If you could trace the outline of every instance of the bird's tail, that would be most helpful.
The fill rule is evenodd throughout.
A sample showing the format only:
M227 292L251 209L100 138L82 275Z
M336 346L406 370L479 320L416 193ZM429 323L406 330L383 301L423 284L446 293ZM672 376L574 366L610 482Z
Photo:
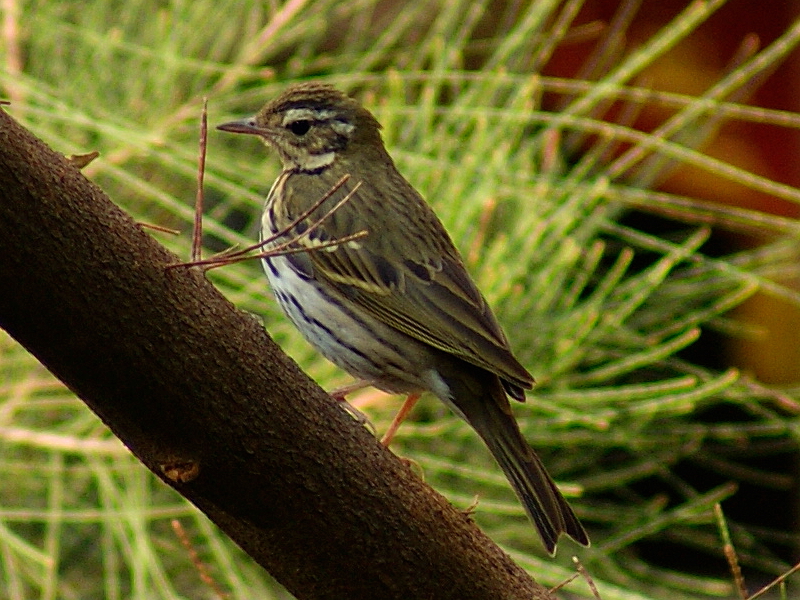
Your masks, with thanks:
M545 547L550 554L554 554L559 536L564 533L580 544L589 546L589 538L582 525L548 473L537 455L524 438L511 411L508 399L498 379L491 387L490 398L485 397L466 399L455 390L453 402L461 414L478 433L505 474L539 533Z

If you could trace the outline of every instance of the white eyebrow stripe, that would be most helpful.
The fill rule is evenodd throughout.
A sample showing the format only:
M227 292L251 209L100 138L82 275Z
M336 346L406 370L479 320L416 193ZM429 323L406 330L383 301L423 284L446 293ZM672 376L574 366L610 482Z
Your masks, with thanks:
M335 116L336 112L328 109L318 110L307 108L294 108L286 111L281 123L284 127L291 123L304 120L313 121L324 121L330 119Z
M354 128L353 124L348 122L335 119L331 121L331 128L337 133L341 135L349 136L353 132Z

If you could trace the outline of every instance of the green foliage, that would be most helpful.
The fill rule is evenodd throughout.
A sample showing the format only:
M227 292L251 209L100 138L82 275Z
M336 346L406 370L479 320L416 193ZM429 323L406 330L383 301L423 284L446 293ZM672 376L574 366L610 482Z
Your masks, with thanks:
M83 171L140 220L180 229L183 235L153 234L177 253L187 257L196 179L198 124L203 97L208 97L211 125L253 112L291 81L319 76L359 96L383 123L385 140L401 171L434 205L508 333L515 350L540 383L526 404L516 407L522 428L571 499L593 538L593 548L581 551L564 541L557 561L544 558L521 507L474 434L433 399L399 433L395 451L417 462L427 481L465 509L478 497L475 519L547 586L572 574L570 555L577 552L606 599L733 596L733 585L725 571L678 573L640 558L638 541L665 542L719 559L723 547L713 507L732 495L738 466L729 450L796 443L798 390L772 390L731 369L718 371L689 362L681 353L711 329L742 332L725 314L758 290L800 304L798 292L781 283L797 273L798 222L651 190L679 163L791 201L800 202L800 192L712 158L700 149L724 121L736 118L798 128L800 116L753 108L739 103L800 42L800 27L789 28L776 42L745 59L699 98L651 91L634 85L640 75L725 3L721 0L694 3L645 43L628 51L599 56L583 81L540 76L581 2L541 1L493 14L489 2L382 3L375 0L290 0L286 2L91 0L82 3L30 2L18 5L15 26L4 33L0 90L13 101L9 111L64 154L100 151L100 157ZM218 584L235 598L289 597L194 509L142 468L84 406L9 339L0 339L0 574L7 598L212 598L168 522L179 518ZM205 228L208 253L255 240L262 198L279 170L276 160L254 141L211 131L208 143ZM242 309L263 315L269 332L324 386L332 388L347 380L306 346L270 301L260 266L251 262L213 271L213 281ZM787 538L730 523L733 544L746 548L742 563L776 575L789 568L763 544ZM671 117L650 134L604 116L614 100L633 107L652 102L674 109ZM710 256L705 252L712 226L771 234L753 250ZM681 461L716 461L724 483L697 490L672 469ZM638 230L623 219L632 208L676 218L666 234ZM357 398L381 431L400 402L372 396ZM709 419L719 407L742 418ZM585 584L572 583L571 594L589 596ZM596 47L612 51L610 33Z

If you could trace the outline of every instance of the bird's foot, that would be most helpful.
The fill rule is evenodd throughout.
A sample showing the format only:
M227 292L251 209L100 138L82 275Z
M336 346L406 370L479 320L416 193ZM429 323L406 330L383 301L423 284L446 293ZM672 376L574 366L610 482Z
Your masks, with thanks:
M329 392L329 395L338 403L361 425L366 427L375 435L377 435L377 430L366 414L361 411L349 403L346 399L347 395L371 385L369 381L363 380L357 380L357 381Z

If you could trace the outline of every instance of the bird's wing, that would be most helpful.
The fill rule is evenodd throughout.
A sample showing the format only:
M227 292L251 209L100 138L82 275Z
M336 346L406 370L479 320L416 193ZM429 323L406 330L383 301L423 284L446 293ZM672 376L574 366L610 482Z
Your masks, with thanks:
M408 211L383 192L362 184L347 203L339 208L299 242L309 247L310 252L288 255L293 267L316 278L325 280L343 296L377 319L406 334L494 373L515 387L529 389L534 380L511 352L506 338L491 310L468 274L447 233L432 211L407 183L406 194L412 193L424 208L420 211ZM313 249L356 232L366 230L365 237L325 249ZM291 185L285 191L292 194Z

